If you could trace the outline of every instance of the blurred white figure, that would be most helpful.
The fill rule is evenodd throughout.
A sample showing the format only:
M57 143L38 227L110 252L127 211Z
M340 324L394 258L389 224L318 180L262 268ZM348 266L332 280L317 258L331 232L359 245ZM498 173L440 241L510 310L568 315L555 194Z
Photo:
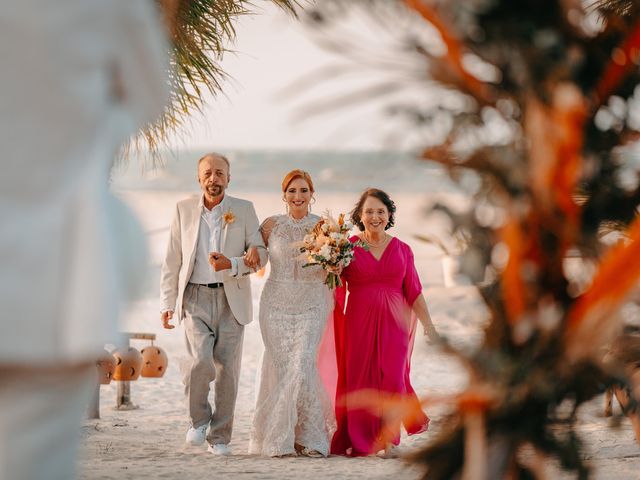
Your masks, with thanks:
M0 14L0 259L0 306L0 479L67 479L75 477L75 459L81 422L92 388L96 354L114 337L118 313L140 279L145 260L144 237L132 214L108 192L109 171L118 146L141 126L161 113L167 97L167 50L156 9L149 0L22 0L5 5Z

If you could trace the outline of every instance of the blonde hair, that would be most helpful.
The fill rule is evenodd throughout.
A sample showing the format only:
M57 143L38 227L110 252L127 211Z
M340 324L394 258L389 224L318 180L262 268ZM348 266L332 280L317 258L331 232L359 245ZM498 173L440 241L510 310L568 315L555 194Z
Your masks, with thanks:
M304 180L308 183L310 191L314 193L314 189L313 182L309 173L305 171L299 169L295 169L286 174L282 182L282 191L285 192L292 181L296 179L300 178Z

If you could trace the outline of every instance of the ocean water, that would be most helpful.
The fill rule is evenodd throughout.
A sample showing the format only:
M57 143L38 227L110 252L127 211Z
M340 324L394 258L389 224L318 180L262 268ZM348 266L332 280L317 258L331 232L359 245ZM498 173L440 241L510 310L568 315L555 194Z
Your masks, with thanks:
M228 156L231 164L231 181L227 192L253 201L259 219L285 211L281 201L281 180L293 168L302 168L311 174L319 200L315 212L348 212L360 193L367 187L376 187L387 191L396 202L399 211L393 233L410 244L424 285L450 285L463 282L458 280L453 265L443 265L444 254L437 244L443 244L454 250L456 243L450 236L450 221L441 214L429 215L429 208L436 203L445 203L455 208L468 206L469 195L480 183L472 174L464 175L460 185L452 181L443 167L437 163L419 160L407 153L393 152L357 152L249 151L238 150L220 152ZM126 201L138 215L149 237L154 265L160 265L166 244L166 237L176 201L190 193L198 193L197 172L197 161L206 151L184 150L163 155L161 165L153 169L144 166L149 164L149 159L132 158L112 172L112 189ZM425 241L420 237L436 239L436 243Z
M300 168L310 173L317 191L332 192L358 193L368 187L375 187L398 193L461 193L474 186L471 178L461 187L452 182L443 168L435 163L418 159L407 153L389 152L271 151L249 151L238 150L221 152L228 156L231 164L231 176L230 191L251 192L279 192L281 180L287 172L295 168ZM198 150L184 150L162 155L162 165L153 169L142 166L149 164L148 159L132 157L126 164L115 169L112 175L112 185L117 190L173 190L186 191L197 190L196 173L197 160L206 152Z

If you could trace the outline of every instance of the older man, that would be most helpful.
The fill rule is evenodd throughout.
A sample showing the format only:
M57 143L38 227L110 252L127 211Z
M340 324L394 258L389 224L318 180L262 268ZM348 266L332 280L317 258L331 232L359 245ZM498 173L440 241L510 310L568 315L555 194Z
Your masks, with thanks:
M243 255L252 247L258 248L262 265L266 263L267 254L259 232L259 224L252 202L224 195L230 180L230 162L221 154L209 153L198 161L198 180L202 191L200 195L178 202L171 228L168 247L161 274L161 318L164 328L175 328L170 322L175 312L184 324L187 349L191 360L184 377L191 426L187 431L186 442L192 445L202 445L207 439L209 452L218 455L229 455L235 404L237 394L244 328L252 319L252 298L248 274L253 271L243 262ZM208 399L210 382L215 380L215 396L213 411Z

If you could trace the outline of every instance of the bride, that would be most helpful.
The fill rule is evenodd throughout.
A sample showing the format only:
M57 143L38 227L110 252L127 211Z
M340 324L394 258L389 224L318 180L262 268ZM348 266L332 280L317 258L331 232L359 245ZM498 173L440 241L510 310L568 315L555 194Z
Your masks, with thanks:
M297 169L288 173L282 182L283 200L287 205L287 214L271 216L262 223L261 230L265 244L268 248L271 273L265 284L260 301L259 320L265 349L248 453L270 456L297 456L324 457L328 455L330 435L334 429L335 422L329 398L321 382L317 366L317 352L332 304L328 288L323 284L326 274L319 266L301 268L305 261L299 258L300 252L293 244L302 240L320 218L310 213L310 205L314 191L312 180L307 172ZM255 261L249 254L245 260L249 264Z

